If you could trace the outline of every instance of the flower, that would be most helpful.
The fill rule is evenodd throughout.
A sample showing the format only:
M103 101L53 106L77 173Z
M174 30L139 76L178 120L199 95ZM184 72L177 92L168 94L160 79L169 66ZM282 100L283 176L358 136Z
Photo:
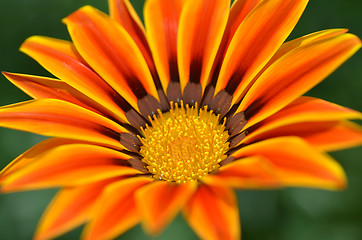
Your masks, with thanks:
M84 7L64 19L73 42L38 36L31 37L22 45L21 50L36 60L58 79L11 73L3 73L6 77L34 99L0 108L0 126L32 132L52 137L38 144L17 158L0 173L0 181L3 192L60 187L59 192L43 215L34 239L51 239L85 223L84 239L105 239L114 238L141 222L146 232L152 235L159 234L180 211L201 239L240 239L240 229L238 209L233 189L263 189L294 186L340 189L345 187L346 181L343 168L324 152L360 145L362 141L362 130L349 119L361 119L361 113L319 99L301 96L321 81L361 47L360 39L343 29L336 29L321 31L284 43L300 17L308 1L304 0L292 0L236 1L230 9L230 1L148 0L145 5L145 29L128 0L110 0L110 17L89 6Z

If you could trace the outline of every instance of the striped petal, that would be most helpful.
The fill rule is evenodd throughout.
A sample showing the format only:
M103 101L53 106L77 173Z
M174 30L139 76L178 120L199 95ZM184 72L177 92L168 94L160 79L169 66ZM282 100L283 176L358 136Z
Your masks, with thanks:
M228 39L228 44L232 38L240 25L246 17L262 0L237 0L235 1L234 1L230 10L230 14L226 30L226 32Z
M313 130L318 131L317 127L320 126L319 132L325 130L329 126L323 126L323 123L333 121L348 119L362 119L362 114L358 112L332 103L319 99L308 97L300 97L277 113L263 121L255 127L255 130L249 131L248 135L243 139L242 143L249 143L258 139L265 139L265 135L270 135L269 131L276 133L279 128L288 126L291 135L302 133L313 126L313 122L315 122ZM302 127L303 131L299 128L295 124ZM283 130L279 132L282 134ZM303 126L304 122L306 126Z
M306 92L325 78L358 50L361 46L360 40L355 36L351 34L344 34L337 36L312 42L294 50L285 55L269 67L252 86L239 106L238 111L246 111L246 117L249 118L245 128L249 127L273 114Z
M301 135L301 136L305 141L319 149L325 151L335 151L362 145L362 128L358 125L348 121L344 121L336 123L331 123L332 126L326 130L322 131L315 131L310 134L305 136Z
M0 126L19 130L31 132L43 135L87 141L112 146L116 148L121 148L120 142L120 132L127 132L123 127L104 117L88 110L67 102L55 99L39 99L5 106L0 108Z
M148 44L145 35L145 30L141 21L129 0L108 0L109 9L111 18L118 22L129 34L135 42L143 54L145 56L149 54Z
M82 93L67 84L63 81L57 79L21 74L3 72L4 76L15 85L30 96L35 99L49 98L63 100L72 103L100 114L107 112L105 108Z
M283 120L283 122L290 123L300 122L305 121L324 121L329 120L352 119L362 119L362 115L360 112L344 107L338 105L318 98L308 97L303 96L298 98L281 110L275 114L264 121L265 122L269 123Z
M177 38L177 52L180 75L181 90L184 92L184 100L188 103L200 102L202 93L207 83L207 80L225 29L229 14L230 0L221 0L217 1L207 0L200 0L198 1L188 1L185 5L181 13ZM199 96L196 99L190 99L190 94ZM185 89L187 82L191 84ZM197 94L195 91L197 87Z
M37 230L34 237L35 240L39 240L52 239L69 231L79 226L90 219L91 214L90 213L95 203L105 187L117 179L112 179L77 187L61 189L48 206L40 220Z
M187 0L146 0L144 8L144 18L148 41L163 88L166 91L170 81L177 83L179 82L179 74L177 62L177 35L179 22L182 9ZM179 96L181 93L178 85L175 91L173 94L166 94L169 96L177 94Z
M38 62L46 69L53 74L64 81L69 85L85 95L92 99L100 105L105 107L101 109L115 118L127 122L124 112L130 108L123 98L122 98L97 75L79 55L74 46L71 42L46 37L38 36L34 36L27 39L20 48L20 50L36 60Z
M195 190L196 188L196 183L194 182L178 185L174 184L170 184L164 181L159 181L142 188L136 194L137 205L139 209L142 216L142 222L145 229L149 234L156 235L160 233L164 228L177 214L185 204Z
M189 224L201 239L210 240L217 240L221 239L226 240L240 240L240 225L236 197L231 189L224 187L216 186L200 185L196 192L184 208L184 216Z
M118 22L128 33L132 38L137 45L140 50L152 72L155 70L151 52L146 38L144 26L143 25L132 5L128 0L108 0L109 4L110 14L111 18Z
M137 177L135 178L129 178L113 184L106 188L92 212L92 219L90 223L86 225L86 227L83 233L83 239L87 240L108 239L113 239L138 223L141 217L136 205L135 198L135 193L138 189L152 181L152 178Z
M142 54L147 64L154 81L160 100L162 110L165 111L169 109L169 105L163 90L162 85L159 78L149 45L146 37L146 33L143 25L136 12L128 0L109 0L109 5L111 18L115 20L126 30L138 47Z
M362 128L358 125L348 121L332 121L324 122L318 121L320 122L305 122L286 125L271 129L261 133L249 135L244 139L248 144L266 139L284 136L298 136L315 148L324 151L334 151L362 145Z
M33 189L39 189L53 187L75 186L90 183L117 176L136 174L141 172L128 166L127 160L129 156L118 151L99 146L87 144L67 144L53 147L45 151L38 155L33 155L34 151L26 153L18 160L19 164L24 159L28 164L10 175L2 182L2 191L6 192Z
M237 159L252 156L260 156L269 160L274 166L274 172L283 186L289 186L313 187L331 189L340 189L345 187L346 183L346 179L345 174L341 166L334 160L328 156L316 150L299 138L295 137L280 137L259 142L241 148L232 154Z
M278 179L273 173L273 167L267 160L260 157L250 157L238 160L226 165L221 167L219 171L214 174L203 177L201 181L209 185L227 186L230 187L244 189L253 189L257 188L261 189L273 187L277 187L280 185Z
M232 94L228 93L224 90L219 92L215 92L215 85L216 86L219 75L224 59L226 53L229 46L230 42L233 38L236 31L245 18L260 1L261 0L240 0L234 2L230 10L229 18L219 47L212 66L205 90L203 99L202 100L204 105L208 105L209 109L222 116L227 113L231 105L232 99ZM216 93L216 96L213 95Z
M236 0L232 5L230 12L229 17L224 33L224 35L221 42L211 71L208 85L214 87L218 78L221 67L225 54L230 42L239 26L245 18L252 10L261 0Z
M242 97L243 93L253 78L263 67L282 44L288 36L296 24L305 8L308 0L266 0L257 5L244 20L237 29L233 37L227 50L217 83L215 94L224 88L226 92L233 95L233 104Z
M39 143L28 150L15 159L3 169L0 173L0 183L8 176L9 176L31 163L34 156L40 155L42 152L46 152L58 146L75 143L79 143L79 142L72 140L68 139L56 138L49 138Z
M299 47L301 47L314 41L325 39L336 36L341 35L347 32L349 30L345 29L326 29L328 30L324 30L309 34L299 38L283 43L282 45L269 61L258 74L255 79L257 79L270 65L289 52Z
M146 62L136 44L124 28L105 14L90 6L85 6L63 20L66 24L73 41L77 49L82 56L98 74L136 109L138 109L137 101L146 97L151 97L155 103L158 96L156 88Z

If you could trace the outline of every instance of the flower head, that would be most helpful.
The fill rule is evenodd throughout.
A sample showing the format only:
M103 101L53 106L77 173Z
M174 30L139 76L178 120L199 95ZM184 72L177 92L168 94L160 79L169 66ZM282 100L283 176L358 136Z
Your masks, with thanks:
M140 222L148 234L159 234L180 211L198 236L203 239L241 239L238 209L233 189L263 189L294 186L340 189L346 185L344 172L340 165L324 152L360 145L362 141L362 129L349 119L361 119L361 113L319 99L301 96L325 78L361 47L361 41L344 29L323 30L285 43L307 4L308 0L238 0L231 5L230 0L147 0L144 9L145 28L128 0L109 0L110 16L87 5L64 19L73 42L39 36L29 37L20 50L32 57L57 78L49 78L4 72L4 76L34 99L0 108L0 126L36 133L52 137L38 144L17 158L0 172L0 182L3 192L60 187L59 192L44 213L34 239L51 239L85 223L84 239L108 239L116 237Z

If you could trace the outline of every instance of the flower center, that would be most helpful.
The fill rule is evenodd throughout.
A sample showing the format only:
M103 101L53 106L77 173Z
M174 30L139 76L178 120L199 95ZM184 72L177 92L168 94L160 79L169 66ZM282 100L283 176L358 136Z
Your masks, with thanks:
M198 109L197 103L195 107L185 106L181 101L181 106L171 103L171 111L162 114L159 110L157 117L150 118L151 126L146 125L146 127L142 129L143 137L139 137L143 145L140 149L140 153L143 157L142 161L147 164L146 168L156 179L179 183L184 183L188 181L195 181L208 174L219 167L219 163L226 158L226 153L229 148L229 142L227 142L229 135L225 128L225 121L220 125L219 117L206 109Z

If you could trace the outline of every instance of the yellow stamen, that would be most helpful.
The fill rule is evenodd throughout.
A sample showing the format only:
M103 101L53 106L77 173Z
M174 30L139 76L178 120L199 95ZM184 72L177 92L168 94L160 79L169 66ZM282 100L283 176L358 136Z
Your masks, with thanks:
M229 143L227 142L229 135L225 128L225 120L221 125L219 122L219 117L206 109L198 109L197 103L195 107L185 106L181 101L181 106L171 103L171 110L166 113L158 112L158 116L153 118L149 117L152 126L147 125L142 129L143 137L139 137L143 145L140 149L140 153L143 157L142 161L146 163L148 171L153 174L154 178L171 182L182 183L189 181L195 181L215 170L219 167L219 163L226 158L225 154L229 148Z

